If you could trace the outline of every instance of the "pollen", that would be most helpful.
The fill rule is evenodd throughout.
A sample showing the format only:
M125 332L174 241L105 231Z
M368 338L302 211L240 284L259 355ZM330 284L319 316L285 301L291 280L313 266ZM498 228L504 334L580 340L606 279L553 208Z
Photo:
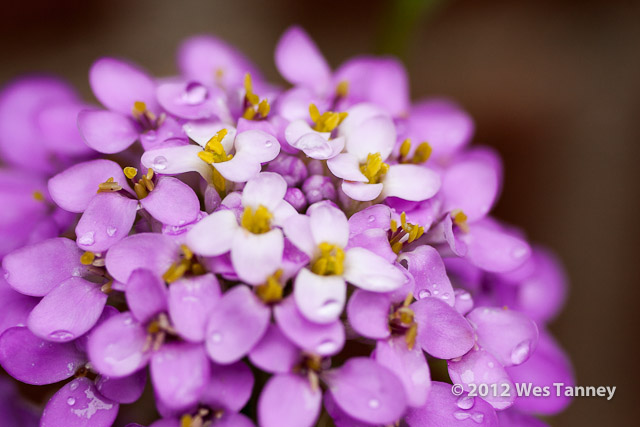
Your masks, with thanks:
M81 264L86 265L91 265L93 262L95 258L95 254L93 252L87 251L85 252L84 252L80 259Z
M265 283L256 287L256 294L263 302L268 304L277 302L281 300L283 295L283 287L280 283L280 279L282 275L283 271L279 268L274 274L269 277Z
M44 201L45 199L45 198L42 192L37 190L32 193L33 198L37 201Z
M411 243L421 237L424 233L424 228L417 224L412 224L407 221L406 212L402 212L400 216L400 226L395 219L392 219L390 223L390 229L391 233L389 238L389 242L393 251L397 254L402 250L404 244Z
M336 95L339 97L343 98L347 96L348 95L349 87L349 82L345 80L344 80L340 82L339 82L336 88Z
M462 231L466 233L469 231L469 227L467 221L468 217L467 216L463 211L459 209L456 209L451 212L451 216L455 225L457 225Z
M134 118L138 119L144 115L147 110L146 104L144 102L140 101L135 101L132 108L132 114Z
M381 182L382 179L388 170L389 165L383 162L382 158L380 153L369 153L365 162L365 163L360 165L360 170L365 177L367 178L369 183L373 184Z
M310 104L309 109L309 113L312 120L315 124L313 128L319 132L331 132L345 120L349 113L344 112L339 112L327 111L321 114L315 104Z
M267 117L270 111L270 106L266 98L261 100L257 94L253 92L253 86L250 73L245 74L244 82L246 107L243 113L243 118L249 120L253 120L265 118Z
M262 234L271 230L271 221L273 216L265 206L261 205L254 211L251 207L246 207L242 215L241 222L242 227L254 234Z
M123 171L125 175L128 179L133 179L137 174L137 169L132 167L125 167L123 170Z
M122 190L123 187L121 186L116 182L115 182L113 177L110 177L104 182L98 185L98 188L97 193L106 192L114 192Z
M399 161L402 163L406 163L421 164L426 162L430 158L432 151L432 147L426 142L422 142L416 147L412 157L409 159L409 154L412 146L411 141L408 137L402 143L399 150Z
M318 245L320 251L320 255L311 266L311 271L316 274L321 275L341 275L344 271L344 265L345 253L343 249L336 245L324 242Z

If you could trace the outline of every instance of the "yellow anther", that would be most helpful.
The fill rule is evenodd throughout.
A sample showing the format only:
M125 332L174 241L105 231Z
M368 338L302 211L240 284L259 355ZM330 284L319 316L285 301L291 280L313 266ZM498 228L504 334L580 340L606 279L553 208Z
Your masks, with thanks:
M126 167L123 169L125 176L129 179L133 179L137 174L137 169L132 167Z
M273 216L265 206L261 205L254 211L251 207L245 207L241 220L242 227L254 234L262 234L271 230L271 220Z
M91 265L93 262L95 258L95 254L89 251L85 251L87 252L84 252L80 259L81 264L86 265Z
M213 168L212 179L212 183L214 187L218 192L218 193L222 195L225 192L226 188L226 180L220 173L217 169Z
M224 69L220 68L218 68L217 70L216 68L214 75L215 81L219 83L221 81L225 74Z
M198 152L198 157L205 162L209 164L225 162L229 160L233 157L231 154L227 154L221 142L228 133L227 129L221 129L206 143L204 151ZM214 176L215 174L215 168L214 170Z
M467 221L468 217L467 216L463 211L459 209L456 209L451 212L451 216L455 225L456 225L465 233L469 231L469 227Z
M398 229L398 225L396 220L395 219L391 219L390 224L390 228L393 233L395 233Z
M198 157L206 163L210 164L215 163L215 154L209 151L202 151L197 153Z
M406 219L406 212L402 212L400 216L402 229L405 231L409 231L408 229L408 225Z
M144 102L140 101L136 101L133 105L132 110L132 115L137 119L141 117L147 110L146 104Z
M321 115L316 105L312 103L309 107L309 113L312 120L315 124L320 119Z
M254 120L252 119L256 116L256 112L255 109L251 106L244 111L244 112L242 117L247 120Z
M147 171L146 177L149 181L150 180L153 178L154 174L154 170L151 168L150 167Z
M402 143L399 150L400 158L403 159L407 157L409 153L411 146L411 142L409 138L406 138Z
M153 334L157 333L161 330L159 322L156 320L153 321L148 324L147 328L147 332L151 334Z
M43 193L37 190L32 193L33 198L37 201L44 201L45 199Z
M427 161L430 157L432 152L432 148L427 142L423 142L417 146L412 159L412 163L417 164L423 163Z
M360 165L360 170L367 179L370 184L379 183L388 170L389 165L383 162L382 158L380 153L371 153L367 155L367 159L365 163Z
M391 245L391 249L392 249L394 253L399 254L400 250L402 249L403 243L399 241Z
M148 192L145 186L139 182L134 184L134 190L138 199L140 200L145 198L148 194Z
M340 247L323 241L318 247L320 251L320 255L311 266L311 271L316 274L321 275L341 275L344 271L344 263L345 255L344 250Z
M409 306L413 301L413 293L410 292L405 298L405 299L403 302L403 307L409 307Z
M105 192L113 192L122 190L122 187L116 182L115 182L113 177L111 177L104 182L98 185L98 193Z
M406 325L407 325L411 324L414 320L414 313L410 308L406 307L403 306L396 311L396 313L399 318L400 322Z
M267 117L270 111L270 106L267 100L265 99L264 99L259 103L258 108L258 115L259 113L262 118Z
M178 280L184 276L188 272L191 265L189 260L184 259L173 264L162 276L165 282L169 283L169 284L174 282Z
M405 333L405 341L409 350L412 350L415 345L415 343L417 335L418 327L417 323L412 323L408 330Z
M180 427L191 427L193 422L193 419L189 414L182 416L180 423Z
M336 95L343 98L347 96L348 95L349 87L349 82L345 80L344 80L340 82L339 83L336 88Z
M321 114L315 104L310 104L309 109L310 116L312 120L315 124L313 129L319 132L332 132L337 126L341 124L343 120L347 117L348 113L344 112L337 112L327 111Z
M244 79L244 85L245 91L247 95L253 93L252 83L252 79L250 73L246 73Z
M111 279L110 281L102 285L100 289L102 293L109 294L113 290L112 288L113 282Z
M206 271L204 267L199 263L195 262L196 263L192 263L191 270L192 274L195 275L202 275L206 273Z
M263 302L268 303L272 303L280 301L282 299L283 291L283 287L280 283L280 279L282 275L282 270L277 270L274 274L270 276L264 284L256 287L256 294Z
M180 247L184 255L184 257L185 259L190 260L192 259L194 255L192 251L185 245L184 244L180 246Z

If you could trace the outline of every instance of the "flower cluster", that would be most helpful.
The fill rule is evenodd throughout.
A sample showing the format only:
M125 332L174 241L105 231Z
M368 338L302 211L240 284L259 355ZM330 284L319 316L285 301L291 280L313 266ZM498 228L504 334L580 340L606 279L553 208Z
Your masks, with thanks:
M469 145L475 126L469 115L453 102L439 98L410 103L404 66L392 58L358 57L332 70L312 40L298 27L283 34L275 53L276 68L291 86L285 89L269 84L245 57L218 39L204 35L187 40L178 51L179 76L156 79L135 65L113 58L98 59L90 69L89 82L100 107L86 105L64 84L51 78L26 78L7 87L0 96L0 151L6 165L0 171L0 199L5 207L0 219L3 278L0 282L0 364L13 378L28 384L62 384L43 410L40 426L111 426L121 405L138 402L149 379L161 419L151 426L224 426L305 427L330 416L336 426L424 425L543 425L530 414L554 414L568 405L565 397L516 397L514 383L573 383L568 358L544 328L562 305L565 290L562 269L546 250L528 245L521 232L488 216L501 190L501 161L492 149ZM482 383L490 392L476 398L467 394ZM459 395L451 393L451 382L463 386Z

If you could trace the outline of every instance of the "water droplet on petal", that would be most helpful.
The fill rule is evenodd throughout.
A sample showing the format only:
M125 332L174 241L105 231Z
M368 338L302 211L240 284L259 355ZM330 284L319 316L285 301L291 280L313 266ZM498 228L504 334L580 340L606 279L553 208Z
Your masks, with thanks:
M374 215L370 215L368 218L368 222L370 223L374 222L376 218L375 217Z
M495 364L492 362L488 362L488 367L490 368L494 368Z
M117 230L115 227L111 226L106 228L106 234L110 237L114 236Z
M453 413L454 418L458 420L465 420L470 418L471 416L469 413L461 411L457 411Z
M319 307L318 308L318 313L321 314L329 314L335 312L338 307L339 303L337 300L333 299L328 299Z
M270 140L269 140L265 143L265 147L270 148L273 144L274 143Z
M322 341L321 343L316 346L316 351L321 355L325 355L334 352L337 348L337 347L336 343L329 339Z
M524 257L527 253L527 249L523 247L518 248L513 250L512 255L513 257L518 259Z
M462 409L467 410L473 407L475 400L473 396L467 396L469 395L465 396L462 396L458 398L456 403L459 408Z
M518 365L524 362L528 357L530 352L531 344L529 340L526 340L517 345L512 351L511 356L511 360L514 365Z
M70 386L70 390L73 391L77 389L78 387L78 383L76 382L72 382Z
M9 277L10 275L8 271L5 271L4 276L5 279L9 279Z
M152 168L157 171L161 171L165 169L166 169L167 163L167 159L163 156L158 156L153 160L152 164Z
M49 335L49 339L52 341L68 341L74 338L74 335L68 331L62 330L56 330L58 331L51 332Z
M419 299L422 299L427 298L431 296L431 292L429 290L425 289L419 291L418 295Z
M191 82L186 86L185 91L182 95L182 99L186 104L191 105L198 105L202 103L207 99L208 95L208 91L206 87L201 84L197 82Z
M439 291L435 290L433 291L433 295L438 295L439 293Z
M157 138L157 134L155 130L150 130L143 134L143 136L147 142L151 142L155 141Z
M67 404L70 406L73 406L74 405L76 401L75 398L71 397L70 396L67 400Z
M449 293L445 293L440 297L444 300L448 300L450 296Z
M82 245L86 246L90 246L94 244L95 240L94 239L95 233L92 231L84 233L82 236L79 237L77 242Z
M471 417L473 421L479 424L483 422L484 416L484 414L479 412L472 414Z
M368 403L368 406L373 409L377 409L380 405L380 404L379 400L375 399L370 399Z
M222 334L218 332L214 332L211 336L211 341L214 343L220 343L222 340Z

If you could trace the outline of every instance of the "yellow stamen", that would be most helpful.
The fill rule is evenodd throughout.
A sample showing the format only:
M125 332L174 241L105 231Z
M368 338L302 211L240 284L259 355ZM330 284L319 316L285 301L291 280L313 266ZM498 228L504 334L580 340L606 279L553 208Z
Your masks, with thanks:
M319 132L331 132L344 121L348 114L349 113L343 112L337 112L327 111L321 114L315 104L310 104L309 109L310 116L312 120L315 124L313 128Z
M406 231L408 231L408 227L406 219L406 212L403 211L400 216L402 229Z
M432 147L426 142L421 142L416 149L413 156L412 161L415 164L425 163L430 157L432 152Z
M278 280L281 278L283 272L279 268L274 274L270 276L264 284L256 287L256 294L263 302L268 303L272 303L280 301L282 299L283 291L283 287Z
M395 233L398 229L398 225L396 220L395 219L391 219L390 224L390 228L393 233Z
M191 264L188 260L184 259L179 262L172 265L163 275L164 281L170 284L178 280L184 276L188 271Z
M383 162L382 158L380 153L369 153L366 162L360 166L360 170L367 179L370 184L379 183L388 170L389 169L389 165Z
M43 193L37 190L33 192L33 198L37 201L44 201L45 199Z
M315 123L319 120L321 115L316 105L312 103L309 107L309 113L312 120Z
M349 82L345 80L344 80L340 82L339 83L336 88L336 95L343 98L347 96L348 95L349 87Z
M270 111L270 106L266 98L261 101L259 96L253 92L253 87L250 73L246 73L244 81L245 97L249 105L243 113L243 118L250 120L257 118L266 118Z
M113 177L108 178L105 182L98 185L98 189L97 193L106 192L113 192L122 190L122 187L116 182L115 182Z
M227 129L222 129L215 134L207 143L205 147L204 151L198 153L198 156L204 161L209 164L218 163L224 162L229 160L234 156L227 154L222 143L222 141L227 134L228 133Z
M145 186L139 182L134 184L134 190L138 199L140 200L145 198L148 194L148 192Z
M123 169L125 176L129 179L133 179L137 174L137 169L132 167L126 167Z
M311 271L316 274L321 275L341 275L344 271L344 267L345 251L340 247L323 241L318 247L320 251L320 255L311 266Z
M139 119L147 110L146 104L144 102L140 101L135 101L132 110L132 114L134 118Z
M247 120L253 120L256 115L256 112L254 108L250 106L245 110L242 117Z
M399 254L400 250L402 249L403 243L399 241L393 244L392 243L391 249L392 249L394 253Z
M112 280L108 282L101 286L101 292L106 293L104 294L108 294L113 291L112 290L113 281Z
M417 334L418 329L417 331L418 326L417 323L413 323L406 332L405 335L405 341L409 350L412 350L415 345Z
M247 97L251 94L253 94L252 81L252 79L250 73L246 73L244 79L244 86ZM249 102L251 102L250 99Z
M86 265L91 265L93 262L95 258L95 254L89 251L85 251L87 252L84 252L80 259L81 264Z
M273 216L265 206L261 205L254 211L251 207L245 207L241 220L242 227L254 234L262 234L271 230L271 220Z
M455 225L457 225L462 231L466 233L469 231L469 227L467 221L468 217L467 216L463 211L459 209L456 209L451 212L451 216Z
M403 302L403 307L409 307L409 306L413 301L413 293L410 292L406 297L404 301Z
M267 100L265 99L264 99L259 103L258 108L258 115L259 113L261 117L267 117L270 111L270 106Z
M192 251L185 245L184 244L180 246L180 247L184 255L184 257L185 259L190 260L192 259L194 255Z
M193 419L189 414L182 416L180 423L180 427L191 427L193 420Z
M408 138L403 141L403 142L400 147L399 154L400 154L400 158L403 159L407 157L409 153L411 146L411 142L409 138Z

